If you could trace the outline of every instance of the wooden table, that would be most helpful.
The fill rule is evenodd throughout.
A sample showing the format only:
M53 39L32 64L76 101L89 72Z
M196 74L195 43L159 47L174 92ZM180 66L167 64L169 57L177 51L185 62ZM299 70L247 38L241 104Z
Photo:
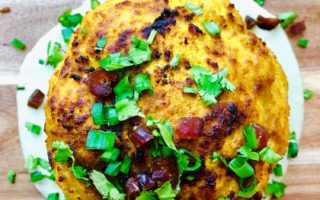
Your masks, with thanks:
M24 162L21 153L18 133L16 107L16 84L18 79L19 67L22 62L25 55L33 47L40 36L47 32L56 22L57 16L67 7L76 7L82 2L75 0L68 0L42 1L30 0L26 1L14 0L15 1L0 0L0 9L8 5L13 9L11 13L0 16L0 127L0 199L12 200L27 199L37 200L43 198L30 181L27 171L23 167ZM307 30L303 35L311 40L308 48L304 49L297 47L296 42L298 37L291 38L292 44L300 64L305 88L313 89L314 95L313 99L305 103L305 118L303 130L303 136L300 143L300 150L299 157L291 162L288 173L285 176L284 180L288 185L284 199L292 200L297 199L302 199L313 200L320 199L320 105L320 0L266 0L266 8L274 14L292 10L297 11L299 15L299 20L305 20L307 26ZM28 44L28 49L22 52L10 47L9 42L14 37L20 38ZM6 174L9 169L14 169L17 173L16 183L13 185L7 181Z

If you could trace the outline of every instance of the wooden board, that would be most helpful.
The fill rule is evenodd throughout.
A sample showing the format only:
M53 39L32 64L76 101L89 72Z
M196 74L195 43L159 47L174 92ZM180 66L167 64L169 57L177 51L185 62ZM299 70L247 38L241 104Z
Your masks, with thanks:
M0 9L8 5L12 10L11 14L0 15L0 22L1 26L0 35L0 185L0 199L12 200L27 199L37 200L44 199L29 180L29 175L23 166L24 162L22 158L17 126L16 101L16 84L20 65L24 57L41 35L42 35L54 25L57 17L65 8L72 6L77 7L81 1L71 0L67 1L61 0L50 1L48 0L39 2L35 0L21 1L10 1L0 0ZM303 199L312 200L320 199L320 121L318 117L320 110L320 6L320 0L307 1L303 0L266 0L266 8L273 13L276 14L286 11L293 10L299 12L299 20L305 20L307 27L307 31L302 35L295 38L291 38L292 44L297 55L301 68L305 88L313 89L314 95L313 99L305 103L305 118L303 132L303 136L300 143L300 150L298 159L292 160L284 180L288 186L286 190L286 195L282 199L291 200L299 200ZM14 49L8 45L13 36L23 39L29 47L26 51L21 52ZM308 49L302 49L296 46L297 38L302 36L306 37L311 40ZM13 185L8 182L6 176L8 169L14 169L17 173L16 183Z

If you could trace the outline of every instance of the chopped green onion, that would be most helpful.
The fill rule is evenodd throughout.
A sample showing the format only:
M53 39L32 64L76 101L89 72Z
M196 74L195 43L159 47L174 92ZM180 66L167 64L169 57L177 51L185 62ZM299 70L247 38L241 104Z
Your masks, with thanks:
M252 180L249 186L245 187L243 185L244 179L240 179L239 186L240 184L240 190L242 190L238 192L238 197L246 198L250 198L254 196L258 190L256 187L257 180L256 175L254 175Z
M170 66L173 67L177 67L179 65L180 61L180 54L175 54L170 62Z
M121 165L121 162L117 161L119 162L115 162L109 163L109 164L106 169L104 173L108 175L113 177L118 175L119 173L119 169Z
M104 123L103 109L104 107L103 103L94 103L92 106L91 113L93 120L94 124L97 125L103 125Z
M275 181L274 182L274 179L272 183L268 183L268 184L265 189L266 194L272 195L278 198L282 197L284 194L286 186L284 183Z
M30 174L30 178L31 182L35 183L36 182L40 181L47 177L48 176L43 175L40 171L35 171L31 173Z
M50 170L51 169L50 165L48 161L38 157L34 158L31 154L26 160L24 167L30 171L36 169L37 166L39 166L44 169L46 170Z
M102 36L104 37L98 38L98 40L96 44L95 50L97 51L101 51L104 47L105 46L107 41L107 37L106 36Z
M289 141L288 152L288 158L293 158L297 157L299 150L296 137L296 133L294 131L290 133Z
M9 170L7 174L7 177L10 183L14 184L16 175L16 172L13 170Z
M163 156L170 156L172 151L169 147L165 146L162 146L161 152Z
M87 140L86 143L86 148L90 150L111 150L114 146L116 138L116 134L113 132L107 132L94 130L90 130L88 134Z
M277 18L281 20L281 26L284 28L288 27L288 26L294 22L294 21L298 16L296 12L291 11L289 12L285 12L278 15Z
M135 91L137 91L140 95L141 93L141 92L145 90L149 90L152 95L154 94L151 82L150 81L150 75L146 73L140 73L135 76L134 85Z
M306 48L308 46L309 42L309 40L305 38L300 38L298 41L298 46L303 47L301 48Z
M46 62L42 59L39 59L38 63L42 65L46 64L44 63Z
M280 155L276 154L270 147L267 147L263 149L259 152L260 159L264 161L269 164L274 164L283 159Z
M157 200L156 195L152 190L146 191L145 190L141 192L139 196L136 197L136 200Z
M313 92L311 90L307 89L305 89L304 92L304 99L309 100L313 97Z
M119 123L118 114L116 108L112 105L107 105L109 106L105 106L105 110L106 114L105 115L104 120L108 126L113 126L118 124Z
M73 28L65 28L64 30L63 28L61 32L65 43L66 41L66 43L69 42L70 38L71 37L73 32Z
M257 161L259 161L259 154L257 152L253 152L250 148L246 146L243 146L239 148L238 151L241 155L239 156L241 157Z
M129 58L130 57L126 57L122 56L122 53L113 53L115 54L110 54L105 58L98 61L100 66L106 70L107 71L112 71L117 70L130 66L134 65L133 64Z
M39 135L41 131L41 126L28 122L26 122L25 125L28 131L34 134Z
M59 193L50 193L47 198L47 200L59 200Z
M243 133L245 137L246 141L246 146L252 149L254 149L258 147L258 141L256 137L255 128L254 130L253 126L249 125L247 126L245 126L243 130Z
M105 161L108 162L112 162L116 161L116 160L119 156L121 152L120 149L116 148L112 148L114 149L106 151L101 155L100 154L100 158Z
M188 162L189 160L189 156L193 158L195 161L194 165L192 166L185 166L183 170L186 171L194 171L200 168L201 166L202 161L201 160L199 156L198 156L194 153L185 149L180 149L176 152L178 152L178 154L183 155L187 154L189 155L188 158Z
M254 170L252 166L248 163L246 159L241 157L237 157L232 160L231 160L229 164L229 168L238 176L241 178L247 178L253 175L254 174Z
M227 167L228 167L228 163L226 159L218 153L216 152L214 152L211 157L212 160L215 161L220 160L220 162L221 162Z
M265 0L255 0L255 2L261 6L263 6L265 2Z
M219 197L218 200L230 200L230 198L226 197Z
M78 13L73 15L71 15L72 9L67 9L60 17L59 15L58 22L64 27L68 27L66 28L73 27L74 27L81 23L82 19L82 15Z
M133 35L132 40L133 45L130 49L129 52L129 56L132 61L135 65L138 65L143 63L147 61L151 61L152 57L152 52L150 48L149 47L149 43L146 41L142 39L137 38L134 36Z
M124 200L125 194L120 193L118 189L110 182L106 179L106 177L102 173L95 170L93 170L93 171L90 175L90 179L92 180L94 185L100 194L105 198L109 198L113 200Z
M208 33L212 36L216 35L217 34L221 33L221 30L216 23L212 22L208 22L204 21L202 24Z
M100 5L100 4L99 0L91 0L91 9L93 10Z
M16 88L16 90L20 91L25 90L25 86L19 86L19 84Z
M151 31L147 41L149 44L152 44L154 40L157 33L157 31L153 29L151 30L153 31Z
M130 169L131 163L131 158L127 157L126 156L122 162L120 169L120 173L121 172L125 174L128 174Z
M203 13L203 12L202 8L197 5L194 4L190 2L186 2L185 5L186 7L197 15L202 15Z
M174 199L175 195L176 197L177 191L173 189L171 184L170 181L165 182L160 188L159 188L154 191L158 196L159 199L161 200L170 199Z
M46 63L53 66L54 67L56 67L63 59L63 55L61 53L61 44L60 44L56 42L55 42L51 52L51 43L48 44L48 55Z
M118 113L118 117L119 121L124 121L132 117L138 116L143 117L144 117L144 114L140 112L140 108L137 106L135 101L127 99L123 99L115 104L115 107Z
M116 101L117 102L118 102L124 99L128 98L132 98L133 96L133 91L130 84L129 79L129 75L127 75L115 86L113 90L114 90Z
M16 38L14 38L13 40L12 38L11 44L12 46L18 49L21 49L22 50L26 48L26 45L20 40Z
M81 32L82 35L86 35L87 31L85 27L82 27Z
M279 177L284 175L283 174L282 165L278 164L277 163L274 169L273 168L273 173L277 176Z
M66 144L63 142L56 141L52 143L52 148L56 149L54 160L58 162L65 162L69 160L69 158L73 158L73 153L68 144Z
M183 91L184 93L191 94L197 94L197 92L196 88L189 86L184 86Z

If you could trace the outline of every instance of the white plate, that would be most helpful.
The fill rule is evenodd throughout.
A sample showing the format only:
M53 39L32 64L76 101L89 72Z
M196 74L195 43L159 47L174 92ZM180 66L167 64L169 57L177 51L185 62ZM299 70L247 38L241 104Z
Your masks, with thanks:
M35 89L39 89L45 93L48 91L48 81L53 72L53 67L41 65L38 62L39 59L46 59L46 52L48 41L55 41L64 44L60 31L62 27L58 25L41 38L32 50L26 57L21 67L20 79L20 85L24 85L26 89L17 93L17 101L20 138L24 159L31 155L48 160L45 143L46 136L43 130L40 136L33 135L28 132L25 127L25 122L27 121L44 126L45 119L43 104L39 110L32 109L27 106L27 101L29 97ZM272 31L266 31L256 28L253 30L259 37L263 39L276 55L286 74L289 81L289 103L291 108L290 119L290 127L291 131L296 131L298 139L300 139L303 120L303 103L304 103L302 86L299 68L298 64L286 34L280 26ZM244 18L247 14L253 17L260 15L273 17L272 15L251 0L231 0ZM62 192L53 180L43 180L35 184L37 189L46 197L49 193L58 192L63 196ZM82 6L73 12L79 12L84 15L85 11L90 10L90 1L86 0ZM287 160L283 160L285 170L287 167ZM65 44L62 48L66 49Z

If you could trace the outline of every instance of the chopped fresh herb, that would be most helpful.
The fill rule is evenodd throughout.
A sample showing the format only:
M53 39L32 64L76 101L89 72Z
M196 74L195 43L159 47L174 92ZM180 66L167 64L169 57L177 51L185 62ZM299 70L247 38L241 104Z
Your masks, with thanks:
M275 181L274 182L274 179L272 183L268 183L268 184L265 189L266 194L272 195L278 198L282 197L284 194L286 186L284 183Z
M245 158L252 160L259 161L259 154L257 152L253 152L248 146L243 146L239 148L238 151L241 155L239 156Z
M309 40L305 38L300 38L298 41L298 46L303 47L301 48L306 48L308 46L309 42Z
M173 130L171 126L167 120L166 122L162 124L163 123L158 123L156 124L165 143L169 148L175 151L177 151L177 148L176 148L172 138L173 138Z
M87 170L81 166L73 166L72 168L72 172L75 177L80 180L88 181L89 179L85 177L89 174L87 174Z
M107 37L106 36L102 36L104 37L98 38L98 40L96 44L95 50L97 51L101 51L104 47L105 46L107 41Z
M25 125L28 131L34 134L39 135L41 131L41 126L28 122L26 122Z
M9 170L7 174L7 177L10 183L14 184L16 175L16 172L13 170Z
M82 35L86 35L87 33L87 31L85 27L82 27L81 32Z
M91 0L91 9L93 10L100 5L100 4L99 0Z
M170 181L165 182L160 188L159 188L154 191L158 196L158 197L160 200L171 199L175 199L173 198L177 195L177 191L173 189L171 184Z
M16 38L14 38L13 40L12 38L11 44L12 46L18 49L21 49L22 50L26 48L26 45L20 40Z
M292 24L294 21L298 16L296 12L291 11L289 12L285 12L278 15L277 18L281 20L281 25L284 29L285 28Z
M34 170L39 166L43 169L48 171L52 170L51 169L50 165L48 161L38 157L35 158L31 155L27 157L24 167L30 171Z
M115 107L118 113L118 117L119 121L124 121L132 117L138 116L143 117L144 117L144 115L141 111L140 113L140 108L137 106L135 101L134 100L124 99L115 104Z
M196 65L192 65L191 74L197 85L199 94L205 103L206 105L210 105L218 103L217 102L216 97L217 97L224 91L232 91L236 89L226 78L227 74L227 68L225 68L217 74L213 75L211 71L205 68Z
M119 156L121 152L120 149L116 148L112 148L114 149L106 151L101 155L100 154L100 158L105 161L108 162L112 162L116 161L116 160Z
M16 88L18 91L25 90L25 86L19 86L19 84Z
M139 93L137 94L141 94L141 92L145 90L149 90L152 95L154 94L152 85L150 81L150 75L146 73L140 73L135 76L134 85L134 89Z
M121 164L120 171L121 172L125 174L128 174L130 169L131 163L131 158L127 157L125 157Z
M51 51L51 43L48 44L48 49L49 47L48 53L49 51L46 63L53 66L54 67L55 67L63 60L63 56L61 52L61 44L60 44L56 42L55 42L53 47Z
M186 166L185 164L183 167L183 171L194 171L200 168L202 162L199 156L192 152L185 149L180 149L176 151L178 152L177 153L178 167L179 169L179 160L181 156L186 156L186 157L182 159L187 160ZM192 166L189 166L189 157L192 157L195 162Z
M61 32L65 43L66 41L66 43L69 42L70 38L71 37L73 32L73 28L64 28L66 29L62 29Z
M148 190L150 191L142 191L140 195L136 197L136 200L157 200L156 195L152 190Z
M248 163L246 159L241 157L237 157L230 161L229 165L228 165L231 170L237 175L241 178L247 178L253 175L254 174L254 170L252 166Z
M283 176L283 172L282 165L278 164L277 163L274 169L273 168L273 172L276 176L280 177Z
M106 58L99 60L99 65L107 71L112 71L117 70L130 66L134 65L133 64L129 58L130 57L126 57L122 56L122 53L116 53L112 54L109 54Z
M66 162L70 159L68 158L73 158L73 153L69 146L63 142L56 141L52 143L52 148L56 149L55 154L55 158L54 156L55 161L60 162Z
M214 152L211 157L212 160L215 161L220 160L220 162L221 162L227 167L228 167L228 163L226 159L218 153L216 152Z
M265 0L255 0L255 2L261 6L264 6Z
M112 150L112 149L114 146L116 138L116 134L113 132L109 132L93 130L90 130L88 134L87 140L86 143L86 148L90 150Z
M207 22L205 20L202 24L203 26L210 35L213 36L217 34L221 33L221 30L216 23L212 22Z
M203 12L202 8L197 5L194 4L190 2L186 2L185 5L186 7L197 15L202 15L203 13Z
M118 175L119 174L119 170L121 165L121 162L117 161L118 162L113 162L109 163L105 171L103 172L106 174L113 177Z
M50 193L47 198L47 200L59 200L59 193Z
M246 146L252 149L254 149L258 147L258 141L256 137L255 128L254 130L253 126L249 125L250 126L245 126L243 130L243 135L245 136L246 142Z
M103 113L104 107L103 103L94 103L92 106L91 110L91 114L93 119L94 124L97 125L103 125L104 123L104 118Z
M151 30L153 31L151 31L147 41L149 44L152 44L154 40L157 33L157 31L153 29Z
M30 178L31 182L35 183L36 182L43 180L45 178L47 178L47 176L43 174L39 171L35 171L31 173L30 174Z
M151 61L152 57L152 52L150 48L149 47L149 43L146 41L142 39L136 38L138 37L133 36L132 39L133 46L130 48L129 52L129 56L130 58L134 64L134 65L138 65L143 63L147 61Z
M113 126L118 124L119 123L118 114L117 110L116 109L113 105L109 105L105 106L105 111L104 122L109 126Z
M247 198L252 198L256 192L259 190L256 187L257 180L256 175L254 175L252 180L251 181L250 185L249 185L246 187L242 186L244 185L244 179L240 179L239 186L240 184L240 190L242 190L238 192L238 197Z
M38 63L42 65L46 64L45 63L45 60L41 59L39 59Z
M82 15L78 13L73 15L71 14L72 10L72 9L68 8L70 9L67 9L60 17L59 15L58 21L62 26L67 28L74 27L75 27L81 23L82 19Z
M170 62L170 66L173 67L177 67L179 65L180 61L180 54L175 54Z
M230 198L226 197L219 197L218 200L230 200Z
M311 90L307 89L305 89L304 92L304 99L309 100L313 97L313 92Z
M289 139L288 154L288 158L293 158L297 157L299 150L299 149L296 137L296 133L294 131L290 133Z
M133 91L130 84L129 79L129 75L127 75L120 81L119 82L113 89L115 94L116 102L118 102L124 99L128 98L132 98L133 96Z
M280 155L276 154L270 147L267 147L263 149L259 152L260 159L268 163L269 164L274 164L283 159Z
M105 198L115 200L124 200L125 196L125 194L121 194L117 188L110 182L106 179L106 177L102 173L95 170L93 170L93 171L90 175L90 179L92 180L94 185L100 194Z
M197 94L197 92L196 88L189 86L184 86L183 91L184 93L191 94Z

